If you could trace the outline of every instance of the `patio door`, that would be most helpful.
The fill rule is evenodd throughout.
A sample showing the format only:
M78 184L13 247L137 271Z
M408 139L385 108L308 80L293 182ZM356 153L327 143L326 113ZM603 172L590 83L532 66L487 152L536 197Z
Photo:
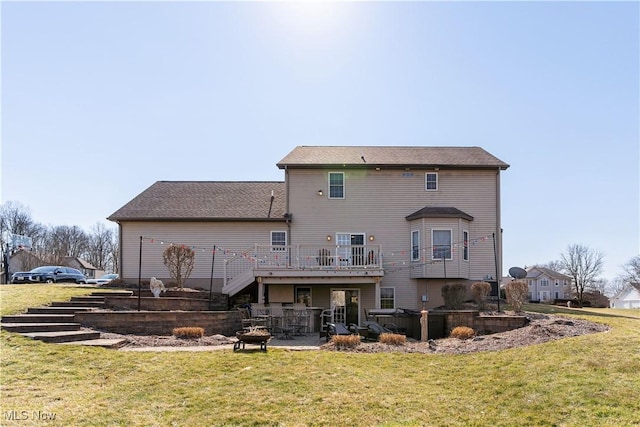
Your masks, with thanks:
M364 263L364 247L365 237L364 233L337 233L336 236L337 253L340 266L363 265Z
M331 307L334 312L334 321L338 323L343 323L347 325L351 323L359 324L359 289L335 289L331 291Z

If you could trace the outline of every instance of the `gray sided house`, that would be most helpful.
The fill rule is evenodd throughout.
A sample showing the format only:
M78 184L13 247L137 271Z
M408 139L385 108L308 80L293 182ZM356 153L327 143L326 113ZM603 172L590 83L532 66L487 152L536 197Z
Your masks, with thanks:
M527 282L529 289L529 301L551 301L559 299L568 299L572 298L573 291L571 286L572 284L572 279L571 277L544 267L535 266L526 269L528 275L523 279Z
M186 285L208 289L213 283L213 291L235 296L246 294L255 302L304 302L309 306L335 308L345 322L359 323L363 309L416 309L442 306L441 287L447 283L470 283L500 276L502 259L500 173L510 166L478 147L398 147L298 146L276 165L285 173L283 182L176 182L158 181L109 217L119 224L121 277L136 284L139 273L145 281L153 276L171 282L162 260L162 252L169 244L187 245L196 251L195 268Z

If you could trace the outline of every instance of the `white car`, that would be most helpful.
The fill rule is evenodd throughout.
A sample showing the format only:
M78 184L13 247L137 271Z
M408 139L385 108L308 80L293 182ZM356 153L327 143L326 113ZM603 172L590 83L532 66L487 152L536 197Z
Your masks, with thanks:
M96 279L88 279L87 282L88 284L103 285L109 284L111 281L119 278L119 274L106 274Z

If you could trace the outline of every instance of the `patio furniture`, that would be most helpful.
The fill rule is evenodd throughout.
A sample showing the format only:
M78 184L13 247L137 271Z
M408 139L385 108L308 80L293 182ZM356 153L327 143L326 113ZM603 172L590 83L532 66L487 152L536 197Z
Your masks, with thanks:
M267 323L265 318L260 318L252 317L250 312L248 308L242 307L237 307L240 314L243 329L258 328L267 328Z
M367 329L366 334L366 338L372 340L378 340L381 334L386 333L399 333L397 328L395 324L391 323L385 323L384 325L380 325L378 322L372 321L364 321L363 324Z
M304 333L305 334L309 332L309 326L310 314L305 304L303 303L294 303L293 307L293 311L295 319L294 324L296 329L295 334L300 335Z
M327 323L327 330L326 339L327 343L333 336L342 335L346 336L351 335L359 335L358 328L356 324L351 324L347 327L342 323Z
M320 315L320 337L322 337L327 335L327 326L329 323L333 323L334 319L334 311L331 309L322 310L322 311Z

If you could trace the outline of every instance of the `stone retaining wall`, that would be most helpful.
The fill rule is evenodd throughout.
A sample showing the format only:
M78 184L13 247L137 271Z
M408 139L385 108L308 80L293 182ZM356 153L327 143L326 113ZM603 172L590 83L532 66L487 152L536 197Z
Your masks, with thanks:
M524 316L502 315L493 315L485 316L481 315L474 318L474 328L478 334L488 334L504 332L526 326L529 320Z
M161 294L160 299L165 298L185 298L199 300L211 301L210 309L215 310L224 311L230 309L228 295L217 292L212 292L211 294L207 291L189 291L185 290L181 291L176 289L171 289ZM153 295L149 289L148 284L140 290L140 294L142 298L153 298ZM133 292L133 296L137 298L138 290L137 288L129 288L125 289ZM135 308L137 309L137 304Z
M429 334L435 338L447 337L453 328L459 326L466 326L472 328L479 334L488 334L504 332L525 326L529 322L525 316L507 315L481 315L479 311L475 310L438 310L428 312L429 320L430 324L435 322L438 323L437 330L430 330ZM437 317L442 317L443 320L436 322Z
M152 311L169 311L173 310L194 311L208 311L209 307L208 300L189 298L184 298L164 297L156 298L152 297L140 297L140 309ZM113 310L138 310L138 297L130 297L108 296L105 299L105 308Z
M146 335L172 335L172 330L177 327L203 327L206 335L221 334L227 336L235 336L235 332L242 329L241 319L238 311L111 311L89 311L75 313L75 321L86 327L90 327L102 331L123 334Z

